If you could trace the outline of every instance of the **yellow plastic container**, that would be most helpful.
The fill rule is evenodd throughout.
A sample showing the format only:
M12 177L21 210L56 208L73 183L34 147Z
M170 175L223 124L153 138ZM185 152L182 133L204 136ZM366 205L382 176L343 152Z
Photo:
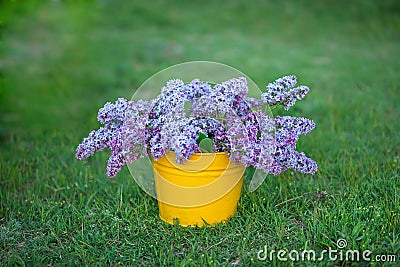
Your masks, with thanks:
M169 152L163 157L153 162L153 166L160 217L163 220L171 224L176 222L183 226L201 226L207 224L211 225L228 220L228 218L235 214L237 207L237 203L240 197L245 167L242 165L235 164L229 161L227 154L223 152L215 153L196 153L184 164L175 164L175 152Z

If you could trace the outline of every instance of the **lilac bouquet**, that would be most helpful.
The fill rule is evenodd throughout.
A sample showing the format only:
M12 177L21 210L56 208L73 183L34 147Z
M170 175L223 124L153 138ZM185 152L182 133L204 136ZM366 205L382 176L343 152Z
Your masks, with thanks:
M150 157L157 160L170 151L175 152L176 162L183 164L195 153L226 152L231 160L247 167L251 166L267 173L276 175L288 169L313 175L317 170L317 164L303 153L296 151L296 144L300 135L309 133L316 126L312 120L287 116L273 118L267 115L263 108L265 105L274 106L280 104L287 110L308 93L309 88L305 86L294 87L297 82L296 76L285 76L267 85L267 92L261 94L260 99L248 97L248 89L246 77L234 78L219 84L212 84L196 79L186 84L178 79L169 80L156 98L149 101L140 100L135 102L120 98L114 103L107 102L98 112L98 120L103 126L91 132L76 149L76 158L81 159L89 157L107 147L112 151L107 166L107 175L111 178L116 176L123 166L140 158Z

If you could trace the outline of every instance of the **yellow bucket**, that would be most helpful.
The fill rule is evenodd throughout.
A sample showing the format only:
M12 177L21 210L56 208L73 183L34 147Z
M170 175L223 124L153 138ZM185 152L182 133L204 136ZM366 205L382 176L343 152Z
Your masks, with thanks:
M169 152L163 157L157 160L153 160L153 166L160 217L163 221L172 224L176 222L183 226L201 226L207 224L211 225L228 220L228 218L234 215L236 211L238 201L240 197L245 167L229 161L227 153L223 152L213 153L196 153L184 164L175 164L175 152Z

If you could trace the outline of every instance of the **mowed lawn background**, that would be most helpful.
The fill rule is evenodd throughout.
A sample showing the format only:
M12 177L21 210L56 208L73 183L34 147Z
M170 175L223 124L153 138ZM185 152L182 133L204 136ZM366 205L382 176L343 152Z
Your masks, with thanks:
M337 239L344 238L349 249L396 256L400 265L400 179L399 175L400 53L400 5L398 1L195 1L100 1L0 1L0 44L0 265L140 265L144 266L165 265L257 266L268 263L257 260L257 252L266 245L272 250L335 249ZM120 97L130 98L143 81L164 67L192 60L209 60L228 64L246 73L264 90L266 84L284 75L296 74L300 83L311 87L309 95L289 112L278 113L312 118L316 123L316 129L301 138L298 148L318 162L320 171L314 175L303 175L288 171L278 176L268 176L264 184L255 192L243 191L236 216L227 223L214 227L190 228L168 225L158 219L157 202L138 187L126 167L114 180L107 179L105 172L107 152L81 162L74 158L75 148L90 131L99 127L96 120L97 110L107 101L113 101ZM314 262L320 266L349 264L339 259L333 262ZM286 265L275 258L273 264ZM301 265L313 262L294 262Z

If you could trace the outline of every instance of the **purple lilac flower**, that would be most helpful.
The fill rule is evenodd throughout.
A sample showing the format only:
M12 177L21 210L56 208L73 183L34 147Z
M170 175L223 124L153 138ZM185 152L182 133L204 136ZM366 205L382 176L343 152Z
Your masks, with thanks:
M276 81L267 85L267 92L262 94L261 97L262 100L270 105L276 105L279 103L283 105L285 110L287 110L295 104L296 100L300 100L304 98L307 93L309 92L309 88L306 86L300 86L296 88L292 88L296 85L297 81L296 76L292 75L290 76L285 76L276 80Z
M92 131L87 138L85 138L81 144L77 147L76 152L76 158L81 159L86 158L93 155L95 152L100 151L107 147L112 150L118 150L121 145L120 130L125 114L125 112L129 104L127 100L119 97L115 104L108 102L99 111L98 115L98 119L100 123L104 124L104 126L95 131Z
M108 146L109 149L113 151L108 161L107 168L106 167L108 177L111 178L115 177L116 175L127 162L125 157L126 151L123 150L123 130L121 126L121 124L115 124L116 127L115 127L111 130L110 139Z
M126 163L124 155L119 151L115 150L117 151L113 151L108 161L106 170L107 174L108 177L111 178L115 177L121 169L125 164Z
M168 82L166 86L163 88L163 92L156 98L151 107L146 127L148 132L146 141L148 145L148 153L152 155L156 160L164 156L165 152L168 151L169 144L162 144L162 138L165 134L165 131L161 134L164 125L168 125L168 122L173 121L180 121L186 117L184 107L187 97L182 91L183 84L182 86L178 79Z
M247 98L248 90L247 79L244 77L240 77L238 78L233 78L226 81L221 84L222 86L229 95L234 95L234 99L232 103L232 108L235 115L244 118L250 111L254 107L259 106L260 101L253 98Z
M278 163L274 158L274 161L272 163L271 169L268 173L275 175L277 175L285 171L286 170L288 169L282 166L283 165L278 164Z
M200 118L209 117L218 117L218 114L222 116L227 113L232 113L231 107L234 100L234 89L243 93L243 88L236 89L244 83L247 88L247 84L245 80L232 80L232 84L220 85L216 85L212 90L209 84L195 79L190 83L183 86L179 80L170 81L163 89L163 92L156 100L150 114L148 123L149 129L149 142L150 152L156 160L161 157L169 150L175 150L178 161L183 161L195 152L199 152L198 146L196 142L200 131L207 132L207 128L211 127L214 131L208 131L208 135L215 139L214 142L215 149L221 149L225 138L223 126L218 127L214 127L210 124L211 120L207 120L210 125L204 126L196 125L204 122ZM188 101L192 101L191 113L191 117L195 117L199 120L192 120L186 125L173 125L172 121L181 121L185 119L184 105ZM180 129L181 133L177 136L176 129Z
M250 142L257 142L258 140L258 136L260 128L258 121L257 116L259 116L261 112L255 111L247 115L244 122L244 125L248 133L249 138Z
M172 120L174 119L165 122L162 126L160 133L160 139L159 141L162 146L163 150L164 151L175 150L175 144L178 143L177 139L180 135L183 127L188 123L189 119L185 118L178 120Z
M89 134L77 148L76 151L76 157L81 160L85 158L87 158L93 155L94 155L94 153L98 151L102 151L107 145L109 133L109 129L102 127L97 130L92 130Z
M276 116L274 120L275 122L275 126L279 129L281 133L285 134L287 136L291 134L299 136L301 135L305 135L307 134L315 128L315 124L313 121L306 118L301 118L303 117L298 118L289 116Z
M248 114L249 114L251 108L250 106L245 99L240 96L235 96L234 100L232 104L232 107L235 115L240 117L243 118Z
M163 156L164 156L165 152L165 151L161 142L161 133L159 130L152 135L148 137L150 137L148 143L149 141L149 154L151 154L153 158L157 160Z
M183 117L184 111L184 106L185 102L190 101L195 98L200 97L204 95L208 95L210 92L210 86L208 83L202 82L196 79L188 84L184 85L181 84L180 80L173 80L168 82L164 88L162 93L158 96L152 108L154 114L153 118L158 118L163 115L167 115L171 113L176 115L176 117Z
M219 121L212 118L191 118L182 126L179 135L174 136L171 144L171 148L176 154L176 161L179 163L183 163L191 157L193 153L200 152L200 149L197 143L197 140L200 132L206 135L213 140L214 144L214 149L217 151L222 150L223 143L226 143L225 131L224 128Z
M263 103L262 102L261 100L255 98L247 97L246 96L245 100L248 105L250 108L251 109L257 109L261 108Z
M172 145L172 149L176 154L176 162L183 164L196 152L201 152L196 142L198 138L201 128L193 123L190 123L183 126L181 131L179 135L175 139Z
M193 99L193 104L190 111L190 115L196 117L212 117L220 119L227 119L228 116L240 116L242 118L248 114L251 108L244 99L248 93L247 80L243 77L231 79L220 84L216 84L212 89L197 95L197 98Z
M79 160L93 155L95 152L103 150L106 147L113 151L112 155L109 159L107 169L107 175L111 178L115 176L126 162L124 155L125 151L123 149L123 122L127 108L132 108L132 103L120 97L115 103L115 104L108 102L99 110L98 117L99 122L105 125L97 130L90 133L76 149L76 156Z
M138 103L129 102L129 106L126 112L123 125L121 130L122 136L122 150L127 162L131 163L139 158L142 158L148 155L147 150L147 146L148 132L147 125L149 117L149 111L151 106L151 102L140 100L136 102Z
M277 116L275 119L277 148L275 154L275 163L281 167L276 169L273 173L276 174L287 169L292 169L304 173L312 174L316 172L318 168L317 164L313 160L309 158L302 152L298 152L295 150L297 141L300 135L305 135L311 131L315 127L315 123L311 120L304 118L298 118L286 116L284 117Z
M151 109L151 119L157 119L163 116L167 116L167 115L171 116L175 115L177 117L181 117L184 110L184 104L186 101L185 95L180 92L179 87L172 90L174 91L170 91L166 94L160 94L155 100Z
M212 117L220 119L224 118L227 115L233 113L232 107L234 99L232 96L228 96L219 90L215 89L208 94L201 97L193 100L192 105L190 111L190 115L194 117Z
M178 121L184 119L186 116L184 106L186 100L181 96L181 92L179 90L175 90L175 91L167 96L161 94L154 102L149 113L149 115L146 127L147 127L147 142L149 149L148 153L152 155L154 159L161 158L165 153L165 149L161 141L162 134L161 133L163 126L169 122L167 121Z
M252 166L270 173L271 169L275 146L275 140L273 131L274 129L274 125L273 120L264 114L261 110L250 112L243 121L239 119L235 119L229 123L229 128L227 132L227 135L229 139L230 149L230 158L235 161L241 163L246 166Z
M179 79L170 80L163 88L160 95L154 100L149 102L140 100L136 103L120 98L114 104L108 102L99 110L98 119L104 126L90 133L76 149L76 157L80 159L86 158L107 147L113 151L108 161L107 170L107 175L112 178L119 172L122 166L139 158L150 155L156 160L164 155L169 150L175 151L177 163L185 163L193 153L200 151L197 141L201 132L213 140L215 152L228 151L231 159L246 166L253 166L268 173L277 174L289 168L304 173L314 173L318 168L315 162L303 153L295 151L297 141L300 135L309 133L315 126L314 122L305 118L283 117L276 117L275 121L262 112L262 102L257 99L246 97L248 91L246 79L242 77L228 80L211 88L209 84L196 79L186 85ZM268 91L262 95L262 101L271 105L282 104L287 109L307 94L309 90L305 85L292 89L296 83L296 76L286 76L267 85ZM188 119L185 109L185 103L192 102ZM276 126L276 135L273 134Z
M178 79L172 79L167 82L167 83L161 90L161 94L167 95L174 92L175 91L179 88L184 85L184 82L182 80Z
M226 81L221 84L224 88L228 88L229 90L235 94L235 96L241 96L239 97L244 98L246 97L248 93L248 89L247 80L245 77L240 77L238 78L233 78Z
M200 127L202 133L208 136L208 138L212 139L214 144L214 149L216 152L220 152L224 151L226 144L227 140L226 138L225 127L217 120L213 118L208 117L204 118L196 119L192 120L192 123Z
M177 91L168 95L160 95L157 99L155 104L152 108L152 112L153 111L156 119L161 118L167 116L171 117L172 116L176 118L180 118L185 116L184 105L187 100L184 94L178 90Z
M190 83L185 85L181 87L181 92L185 94L187 97L187 101L191 101L196 98L203 97L201 96L208 95L211 91L211 86L206 82L202 82L198 79L193 79Z
M263 170L267 173L271 172L273 167L272 163L274 162L274 156L276 147L275 130L274 120L268 116L264 114L261 110L257 110L251 113L250 112L254 124L258 124L258 128L257 139L256 143L261 147L257 151L256 163L254 162L253 166L259 169Z
M125 114L125 110L126 110L128 106L128 102L127 100L123 98L119 98L116 102L115 104L108 102L104 105L104 107L99 110L98 115L98 121L102 124L104 124L111 121L118 121L122 122L124 118Z
M229 159L237 163L242 163L246 166L249 166L245 163L247 162L243 162L242 157L244 153L250 146L249 134L244 126L243 121L238 118L231 117L227 124L226 138L227 136L229 147Z

